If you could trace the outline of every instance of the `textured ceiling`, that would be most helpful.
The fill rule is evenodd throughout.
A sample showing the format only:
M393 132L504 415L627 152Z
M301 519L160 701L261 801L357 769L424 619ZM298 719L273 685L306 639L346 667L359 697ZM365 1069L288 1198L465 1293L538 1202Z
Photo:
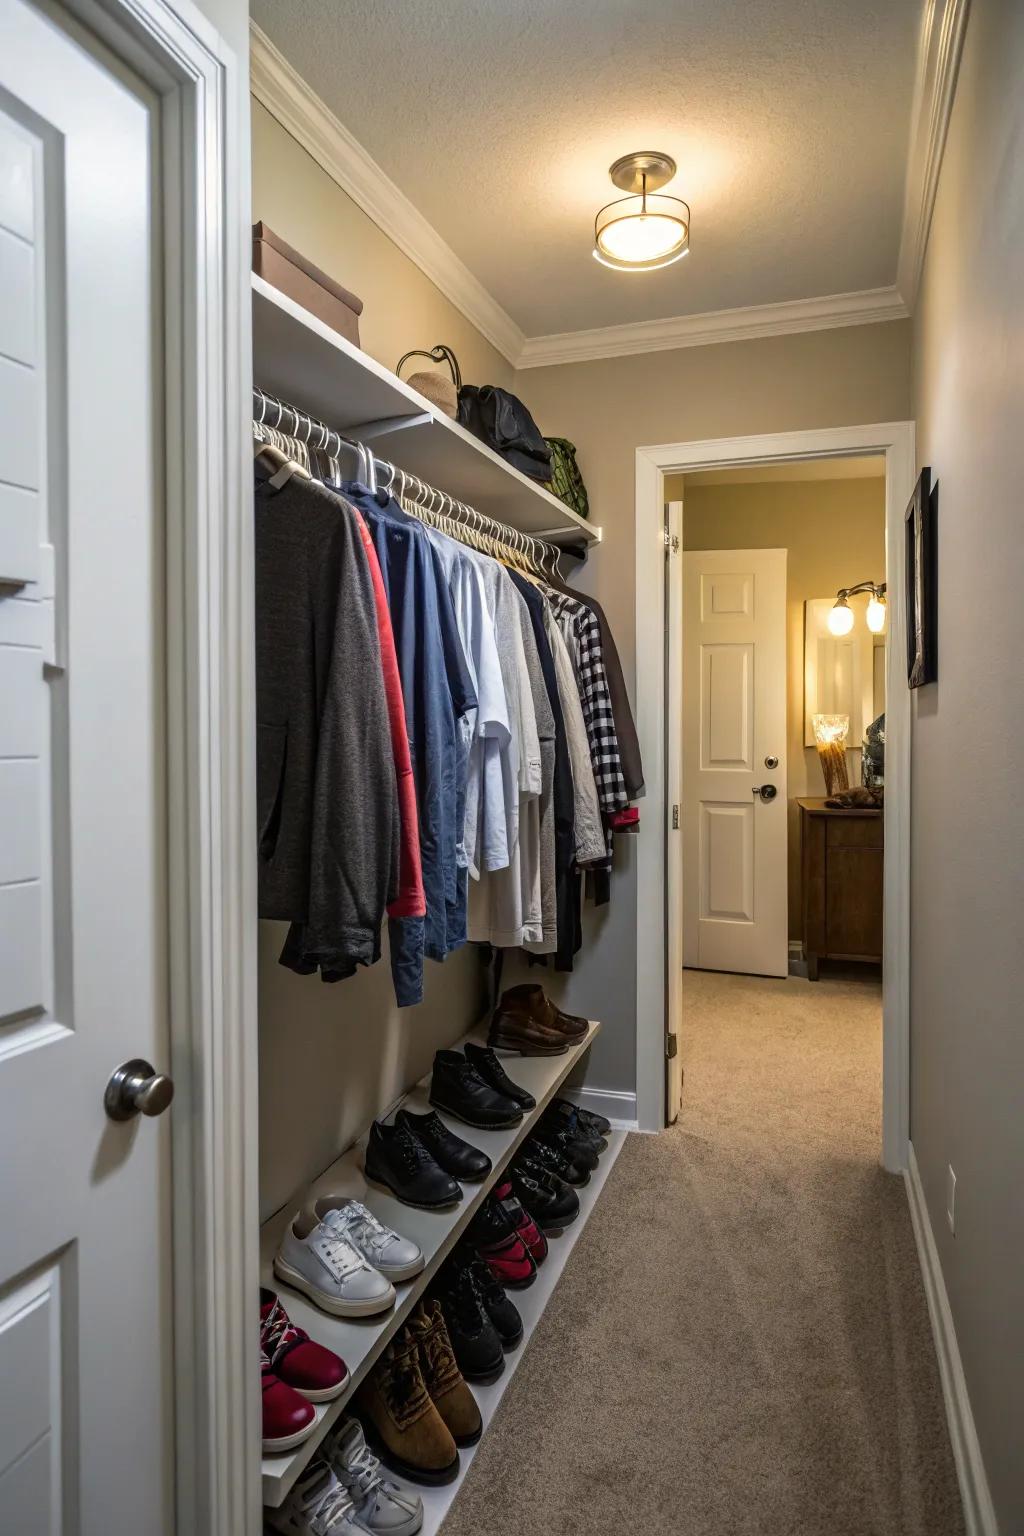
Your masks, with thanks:
M881 287L895 281L917 36L923 0L342 0L253 0L253 16L279 49L529 336ZM614 194L606 169L616 157L635 149L666 150L681 167L669 188L692 204L691 255L663 271L641 274L611 272L592 260L593 215Z

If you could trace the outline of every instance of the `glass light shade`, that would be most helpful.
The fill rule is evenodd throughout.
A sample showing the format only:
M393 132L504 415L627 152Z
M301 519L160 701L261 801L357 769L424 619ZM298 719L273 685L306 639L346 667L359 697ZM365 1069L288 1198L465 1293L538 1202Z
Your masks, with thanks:
M849 782L846 758L846 747L850 723L848 715L815 713L812 717L812 722L817 750L823 773L827 795L831 796L849 788Z
M847 634L852 630L854 623L854 614L845 598L839 600L828 613L827 620L829 631L836 636L842 636Z
M876 634L881 633L885 628L887 613L887 605L884 595L871 594L866 611L866 620L869 630Z
M595 221L595 257L604 264L626 270L650 270L672 263L687 254L689 238L689 208L681 199L647 193L618 200L601 209Z

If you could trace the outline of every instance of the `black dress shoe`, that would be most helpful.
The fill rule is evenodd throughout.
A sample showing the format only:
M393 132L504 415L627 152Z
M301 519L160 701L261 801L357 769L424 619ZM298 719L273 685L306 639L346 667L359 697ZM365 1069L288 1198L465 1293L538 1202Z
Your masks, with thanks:
M590 1172L588 1167L577 1162L563 1150L546 1140L541 1140L534 1136L524 1144L523 1155L538 1163L547 1171L555 1175L571 1186L580 1187L587 1185L590 1180Z
M435 1054L429 1097L433 1105L469 1125L480 1129L498 1129L513 1128L521 1122L523 1111L515 1101L496 1091L476 1071L469 1061L457 1051L441 1050Z
M595 1139L584 1131L574 1117L570 1119L557 1113L546 1112L542 1118L535 1134L541 1140L555 1139L551 1144L556 1145L578 1164L586 1167L592 1171L597 1168L600 1154L608 1145L601 1139Z
M465 1047L466 1058L488 1085L498 1092L511 1099L525 1111L536 1108L536 1101L533 1095L513 1082L506 1073L495 1051L489 1047L483 1047L468 1041Z
M440 1167L427 1149L407 1125L374 1122L370 1130L364 1162L366 1177L385 1186L403 1203L426 1209L439 1209L458 1203L463 1195L460 1185Z
M502 1342L488 1314L467 1267L445 1266L436 1288L457 1365L467 1381L488 1382L496 1380L504 1371L504 1354Z
M425 1146L440 1168L460 1181L478 1182L487 1177L492 1168L491 1160L486 1154L453 1133L434 1111L422 1116L401 1109L396 1116L396 1124L404 1123Z
M551 1107L564 1112L575 1108L580 1123L584 1128L603 1138L607 1137L612 1129L611 1121L604 1116L576 1105L570 1101L563 1098L556 1098L551 1101Z
M454 1253L451 1263L468 1271L489 1319L506 1351L513 1349L521 1342L524 1332L522 1321L518 1309L494 1275L488 1263L478 1257L471 1247L460 1245Z
M577 1219L580 1210L579 1199L574 1190L566 1184L546 1174L538 1167L525 1162L511 1166L510 1176L514 1192L523 1207L542 1232L559 1231Z

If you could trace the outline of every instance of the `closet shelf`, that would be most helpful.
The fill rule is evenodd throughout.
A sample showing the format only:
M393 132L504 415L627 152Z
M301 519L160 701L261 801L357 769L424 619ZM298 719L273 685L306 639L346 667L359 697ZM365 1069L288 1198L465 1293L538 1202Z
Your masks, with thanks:
M281 1504L323 1438L345 1410L345 1404L390 1339L400 1329L516 1149L529 1135L549 1102L594 1039L601 1025L592 1021L587 1037L560 1057L513 1057L509 1070L515 1081L534 1095L537 1104L514 1130L474 1131L443 1113L441 1117L455 1133L483 1148L494 1163L492 1175L481 1185L463 1185L464 1197L456 1208L440 1212L423 1211L403 1204L377 1185L368 1185L363 1172L365 1136L261 1228L261 1284L279 1290L290 1318L314 1339L343 1357L349 1370L347 1391L338 1399L316 1408L317 1422L312 1436L292 1453L262 1457L263 1504L276 1508ZM332 1317L273 1277L273 1260L285 1226L302 1204L327 1194L341 1194L363 1200L383 1222L416 1241L425 1255L425 1269L410 1281L396 1286L397 1303L386 1315L364 1321ZM429 1076L412 1089L403 1101L414 1113L428 1112ZM458 1050L468 1039L486 1043L486 1031L474 1031L456 1044Z
M457 423L435 410L431 403L393 373L256 274L252 275L254 383L345 435L371 444L377 454L480 511L527 534L541 535L559 545L584 549L601 540L601 531L512 466Z

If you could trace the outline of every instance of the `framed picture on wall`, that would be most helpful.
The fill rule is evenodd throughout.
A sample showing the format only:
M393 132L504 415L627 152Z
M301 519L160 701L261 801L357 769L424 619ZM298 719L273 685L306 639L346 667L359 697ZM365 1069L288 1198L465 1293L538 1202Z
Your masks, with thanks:
M937 486L932 488L930 467L923 467L905 515L906 559L906 603L908 683L912 689L937 681Z

